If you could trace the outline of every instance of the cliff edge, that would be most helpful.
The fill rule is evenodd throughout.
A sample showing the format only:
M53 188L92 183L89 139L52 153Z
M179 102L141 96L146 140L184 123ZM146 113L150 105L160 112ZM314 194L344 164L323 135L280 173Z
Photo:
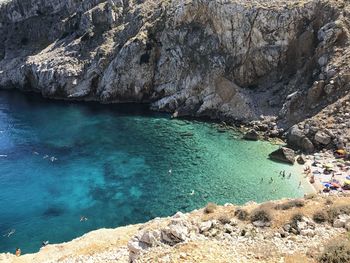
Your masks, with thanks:
M350 6L349 1L321 0L277 0L273 1L261 0L252 1L234 0L146 0L142 1L130 0L13 0L0 2L0 88L16 88L26 91L36 91L49 98L99 101L105 103L137 102L150 104L154 110L167 111L179 116L204 116L217 119L250 123L255 130L266 132L268 136L286 136L291 146L309 152L325 147L345 147L349 140L350 131L349 100L350 75L349 66L350 50L349 46Z

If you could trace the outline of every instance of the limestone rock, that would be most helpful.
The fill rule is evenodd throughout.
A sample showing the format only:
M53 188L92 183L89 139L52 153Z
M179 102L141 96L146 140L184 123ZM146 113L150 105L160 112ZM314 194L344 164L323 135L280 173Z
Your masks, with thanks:
M246 140L248 140L257 141L259 138L259 134L253 129L251 130L246 133L245 134L243 138Z
M271 159L288 163L293 164L294 164L295 160L295 154L293 150L286 147L281 147L281 148L271 153L269 156Z
M307 153L310 153L314 151L314 146L312 142L306 137L303 131L299 129L297 125L295 125L288 131L287 138L287 142L290 147L301 149Z
M328 145L331 141L331 137L327 134L325 132L319 131L315 134L315 140L316 142L324 145Z

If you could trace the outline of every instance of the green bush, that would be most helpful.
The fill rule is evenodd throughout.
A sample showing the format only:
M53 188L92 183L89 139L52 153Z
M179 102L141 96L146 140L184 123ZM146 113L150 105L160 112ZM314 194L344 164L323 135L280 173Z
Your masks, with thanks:
M217 207L218 206L214 203L210 203L212 202L208 203L206 207L204 209L204 213L209 214L209 213L213 213Z
M319 262L322 263L349 263L350 261L350 242L345 240L340 240L342 241L334 241L326 247L323 253L319 258Z
M277 204L275 207L276 210L287 210L294 207L303 207L304 205L304 201L300 200L294 200L281 204Z
M319 211L314 213L313 218L314 222L319 223L319 224L322 223L326 222L328 219L328 218L326 213L322 211Z
M238 219L243 221L247 219L249 215L249 214L246 210L239 208L237 209L236 209L234 214Z
M256 208L252 213L250 217L250 221L253 222L258 221L267 222L271 222L272 218L271 214L270 213L267 209L260 208Z

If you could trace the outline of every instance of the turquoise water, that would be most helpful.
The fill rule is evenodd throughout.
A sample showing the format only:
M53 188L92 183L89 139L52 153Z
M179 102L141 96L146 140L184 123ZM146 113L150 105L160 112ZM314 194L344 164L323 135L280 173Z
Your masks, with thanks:
M237 139L238 134L231 132L219 132L215 125L196 121L172 120L166 115L148 112L141 106L119 105L99 105L91 103L78 103L51 101L44 100L32 94L26 96L16 92L0 91L0 252L13 251L19 246L23 253L39 251L42 241L48 240L52 243L68 241L91 230L104 227L114 227L146 221L158 216L168 216L179 210L188 211L201 207L210 201L222 204L228 202L240 204L250 200L260 201L277 198L302 196L305 189L298 189L299 178L295 172L295 168L267 160L267 154L278 147L265 142L249 142ZM278 176L281 169L294 173L292 178L283 180ZM80 221L81 216L88 217L87 221ZM274 178L273 184L268 183L270 177ZM16 230L12 235L6 236L12 230ZM259 182L264 177L264 182Z

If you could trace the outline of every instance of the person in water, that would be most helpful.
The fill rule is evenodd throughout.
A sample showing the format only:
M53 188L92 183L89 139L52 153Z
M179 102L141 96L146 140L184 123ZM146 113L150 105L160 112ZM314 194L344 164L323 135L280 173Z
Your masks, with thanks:
M80 217L80 222L85 221L89 220L88 219L87 217L83 216Z
M21 254L21 249L20 248L16 248L15 254L18 258Z

